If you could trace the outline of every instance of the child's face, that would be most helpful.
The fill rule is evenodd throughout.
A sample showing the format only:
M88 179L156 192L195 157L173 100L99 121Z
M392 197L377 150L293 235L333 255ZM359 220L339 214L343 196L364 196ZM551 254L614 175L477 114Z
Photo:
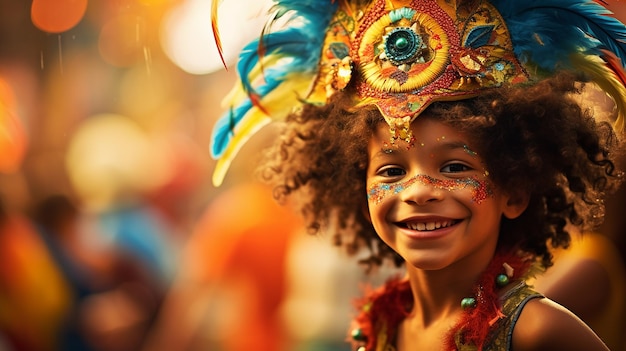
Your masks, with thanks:
M369 214L373 225L381 239L402 256L410 265L429 270L442 269L458 262L464 264L487 262L491 259L497 241L501 216L508 211L508 197L500 192L490 180L481 158L472 146L468 138L443 123L421 116L410 125L416 140L413 147L408 147L402 143L397 147L389 146L389 127L382 123L370 141L368 149L369 161L367 172L367 183Z

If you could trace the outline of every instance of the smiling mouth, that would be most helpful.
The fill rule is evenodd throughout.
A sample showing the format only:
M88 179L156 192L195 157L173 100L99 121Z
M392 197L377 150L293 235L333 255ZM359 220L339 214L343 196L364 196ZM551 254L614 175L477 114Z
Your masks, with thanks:
M460 220L446 220L444 221L420 222L410 222L400 223L400 225L412 230L421 231L431 231L452 226L458 223Z

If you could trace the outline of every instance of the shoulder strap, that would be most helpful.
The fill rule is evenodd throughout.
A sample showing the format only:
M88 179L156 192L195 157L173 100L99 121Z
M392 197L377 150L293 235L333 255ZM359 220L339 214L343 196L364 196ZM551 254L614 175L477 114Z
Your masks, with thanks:
M518 286L509 291L501 298L503 318L500 319L490 338L490 342L486 343L486 351L507 351L512 349L512 339L513 331L521 313L526 303L531 300L537 298L543 298L544 296L526 285L523 281Z

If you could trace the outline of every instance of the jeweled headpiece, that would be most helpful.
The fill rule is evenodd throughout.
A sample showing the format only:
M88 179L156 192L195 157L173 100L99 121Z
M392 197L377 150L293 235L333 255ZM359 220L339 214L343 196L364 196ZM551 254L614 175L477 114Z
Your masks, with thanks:
M531 82L561 69L574 69L585 73L615 100L618 111L617 123L621 129L626 111L626 76L623 69L626 62L626 26L611 16L609 9L591 0L529 0L521 1L499 0L331 0L277 1L274 7L276 20L291 15L288 25L276 31L264 33L243 50L237 67L241 82L228 100L229 112L217 122L212 138L212 155L218 160L213 179L215 185L221 184L228 166L239 149L252 134L271 121L280 119L302 103L325 104L335 92L347 89L353 93L355 107L375 104L389 125L393 142L400 139L411 143L410 123L434 101L452 101L476 96L485 90L507 85Z

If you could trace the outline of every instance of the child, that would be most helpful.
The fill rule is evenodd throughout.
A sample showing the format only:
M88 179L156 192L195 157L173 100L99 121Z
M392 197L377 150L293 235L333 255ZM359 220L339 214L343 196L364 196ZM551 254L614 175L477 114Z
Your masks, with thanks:
M603 211L602 196L618 187L623 174L615 169L613 158L619 143L610 123L595 120L591 111L580 107L573 98L585 88L581 81L592 80L613 96L618 107L626 102L625 86L605 64L620 60L607 51L608 43L599 45L592 24L581 30L580 19L568 17L579 1L563 1L546 11L533 2L439 1L334 1L326 8L306 3L281 2L312 17L301 16L299 24L325 27L321 56L311 90L300 97L294 85L288 91L305 104L286 118L284 137L276 143L262 176L277 184L276 196L301 194L305 218L313 231L331 226L338 231L338 242L352 250L368 247L372 253L365 262L375 267L387 259L406 266L406 277L391 281L362 300L351 336L355 351L420 350L607 350L606 346L579 318L525 285L526 278L551 265L550 247L566 247L576 226L585 230L600 223ZM277 56L290 54L285 76L275 80L277 58L269 55L259 61L266 66L265 84L254 90L251 83L259 71L244 68L249 57L243 55L243 85L250 99L241 104L255 113L277 113L273 106L286 104L274 94L283 91L280 83L304 84L307 70L299 71L305 59L297 54L295 35L288 30L264 37L264 50ZM246 114L233 108L233 115L216 127L214 153L220 158L214 180L219 181L238 146L255 124ZM578 14L620 38L626 36L625 26L608 18L597 3L581 1ZM621 114L614 126L621 128Z

